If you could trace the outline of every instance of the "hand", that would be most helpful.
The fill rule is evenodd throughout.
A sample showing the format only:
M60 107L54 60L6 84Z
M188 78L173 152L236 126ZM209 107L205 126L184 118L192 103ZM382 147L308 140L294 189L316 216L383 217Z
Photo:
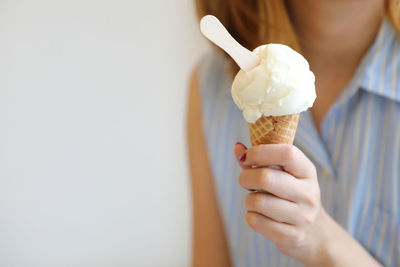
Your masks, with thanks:
M315 166L296 146L280 144L261 145L253 147L247 150L243 145L237 144L234 151L239 163L243 169L239 177L239 184L247 190L258 190L247 195L244 204L247 211L244 219L250 228L266 237L275 244L282 253L295 258L307 265L319 265L323 262L324 254L329 238L329 228L332 224L320 203L320 191ZM282 171L264 166L281 165Z

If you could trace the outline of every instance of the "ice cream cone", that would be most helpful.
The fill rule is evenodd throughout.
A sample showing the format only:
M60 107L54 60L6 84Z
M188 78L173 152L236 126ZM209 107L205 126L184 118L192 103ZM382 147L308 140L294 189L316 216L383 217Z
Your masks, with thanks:
M252 146L263 144L292 144L294 139L295 135L300 114L292 114L294 115L276 116L262 116L254 123L249 123L249 130Z

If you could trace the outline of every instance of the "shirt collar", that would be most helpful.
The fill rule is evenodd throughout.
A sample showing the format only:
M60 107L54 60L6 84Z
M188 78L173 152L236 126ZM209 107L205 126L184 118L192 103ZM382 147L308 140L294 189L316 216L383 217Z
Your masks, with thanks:
M355 80L358 84L357 87L366 91L400 102L400 36L387 17L382 22L380 29L374 42L360 66L360 70L356 74Z
M388 18L384 18L374 42L358 67L353 78L335 102L326 117L336 108L347 102L359 89L363 90L400 102L400 35L394 28ZM321 166L329 171L334 175L333 166L332 167L330 156L322 140L319 136L309 112L304 112L300 119L299 125L296 135L295 144L308 152L308 155L312 155L315 162L319 162Z

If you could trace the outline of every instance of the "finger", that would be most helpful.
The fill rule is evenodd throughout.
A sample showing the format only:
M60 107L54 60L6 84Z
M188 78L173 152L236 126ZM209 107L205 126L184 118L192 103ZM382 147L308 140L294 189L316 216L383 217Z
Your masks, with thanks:
M262 190L270 193L284 199L294 202L299 202L304 198L304 194L303 190L302 181L296 179L291 175L283 171L278 170L269 168L252 168L250 169L246 169L241 172L238 179L239 184L246 189L251 190Z
M288 172L297 178L301 178L316 177L316 171L314 166L310 160L296 147L292 145L284 144L269 144L267 145L261 145L255 146L247 150L246 157L243 165L254 166L265 166L276 165L280 166L287 172Z
M243 144L239 142L237 142L234 148L234 154L239 164L242 169L246 169L251 168L248 166L243 164L244 160L245 160L246 156L247 147Z
M296 216L298 208L297 204L277 197L273 195L269 194L262 193L256 192L258 193L249 193L245 198L245 209L248 211L255 212L259 214L263 215L277 222L292 224L294 225L299 223L298 217Z
M255 231L263 235L268 238L271 242L275 243L279 247L291 247L298 246L303 239L303 235L295 227L295 226L284 223L280 223L266 217L260 214L253 212L247 212L245 216L245 220L249 227Z

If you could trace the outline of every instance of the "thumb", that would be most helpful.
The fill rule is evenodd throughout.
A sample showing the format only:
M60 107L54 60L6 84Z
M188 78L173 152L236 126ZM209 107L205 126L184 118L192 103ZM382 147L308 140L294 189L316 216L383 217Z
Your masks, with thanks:
M235 145L234 150L234 154L239 164L242 169L246 169L250 167L243 164L243 163L246 158L247 147L243 144L239 142L238 141Z

